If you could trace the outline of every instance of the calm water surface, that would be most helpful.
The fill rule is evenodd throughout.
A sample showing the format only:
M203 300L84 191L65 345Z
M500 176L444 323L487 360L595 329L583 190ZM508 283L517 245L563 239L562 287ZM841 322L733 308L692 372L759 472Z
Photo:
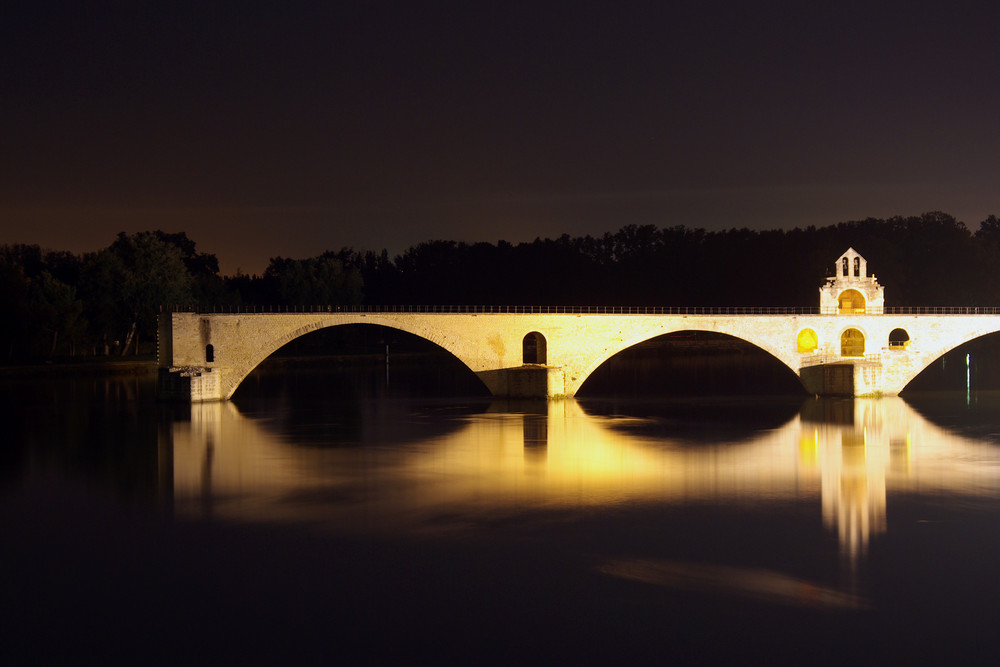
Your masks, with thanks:
M2 380L7 436L2 461L3 653L23 663L89 657L165 662L218 660L260 662L318 659L354 662L438 660L508 664L515 661L816 663L869 662L995 662L1000 603L1000 397L986 393L925 395L904 399L842 400L781 397L602 399L515 403L475 396L436 371L400 372L387 387L382 373L275 364L252 376L233 402L190 406L157 405L146 379L96 377Z

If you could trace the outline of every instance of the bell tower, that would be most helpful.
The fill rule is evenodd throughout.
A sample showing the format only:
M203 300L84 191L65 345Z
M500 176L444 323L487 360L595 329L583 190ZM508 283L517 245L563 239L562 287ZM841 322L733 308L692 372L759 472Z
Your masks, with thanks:
M849 248L835 262L833 276L827 278L825 283L820 289L820 313L825 314L882 314L884 306L884 289L877 281L874 275L868 275L867 261L853 248Z

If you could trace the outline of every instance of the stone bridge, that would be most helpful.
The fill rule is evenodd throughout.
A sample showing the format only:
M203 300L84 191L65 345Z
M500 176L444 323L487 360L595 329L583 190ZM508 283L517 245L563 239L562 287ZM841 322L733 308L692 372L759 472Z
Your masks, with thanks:
M329 306L286 312L219 313L171 312L161 314L158 332L159 396L193 401L228 400L251 371L283 345L307 333L328 327L363 324L380 325L410 333L440 345L472 370L494 396L525 397L573 397L593 371L615 354L652 338L679 331L699 331L726 334L751 343L774 356L798 376L809 393L827 395L895 395L934 360L963 343L1000 330L1000 308L885 308L884 289L868 271L866 260L850 248L834 264L833 274L820 289L819 309L734 309L478 307L373 307L350 310Z
M573 396L593 371L617 353L649 339L678 331L703 331L731 335L767 351L799 376L808 392L819 394L897 394L924 368L951 349L967 341L1000 330L1000 314L849 314L763 313L549 312L556 309L529 309L525 312L476 312L468 308L460 312L346 312L214 313L175 312L162 314L157 348L161 374L160 395L195 401L229 399L250 372L283 345L307 333L328 327L361 324L380 325L404 331L436 343L468 366L495 396Z

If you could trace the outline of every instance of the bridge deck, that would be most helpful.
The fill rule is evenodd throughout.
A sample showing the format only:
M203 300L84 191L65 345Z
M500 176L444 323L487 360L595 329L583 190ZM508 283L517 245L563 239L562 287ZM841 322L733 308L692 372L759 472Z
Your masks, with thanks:
M378 313L515 314L584 314L635 315L844 315L839 309L823 309L816 307L754 306L710 306L706 307L662 306L573 306L509 305L440 305L424 304L402 305L242 305L177 306L163 308L164 312L208 314L348 313ZM865 311L856 314L877 315L1000 315L1000 306L886 306L878 309L870 306Z
M961 343L1000 330L1000 307L887 307L878 312L820 312L820 308L738 307L535 306L446 305L326 306L179 308L162 314L158 338L160 366L197 377L203 396L226 400L260 361L291 340L325 327L363 324L383 326L405 331L437 344L467 365L495 395L520 395L515 387L524 378L539 386L543 396L572 396L596 368L624 349L665 334L693 330L725 334L754 344L786 365L815 394L812 380L845 373L845 364L854 368L853 392L895 394L932 361Z

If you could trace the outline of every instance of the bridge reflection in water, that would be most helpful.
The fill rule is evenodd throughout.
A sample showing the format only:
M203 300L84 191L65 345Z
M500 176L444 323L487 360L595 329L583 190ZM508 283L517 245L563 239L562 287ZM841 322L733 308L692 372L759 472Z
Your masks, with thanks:
M1000 457L990 445L946 431L923 418L900 398L875 399L808 399L795 416L781 426L698 443L690 436L664 437L662 429L651 435L643 418L590 415L576 400L531 403L527 407L495 402L488 411L455 417L452 430L400 444L389 431L359 446L293 442L261 421L245 416L230 402L191 404L191 420L174 422L161 436L161 454L172 459L172 499L176 515L237 521L305 524L344 533L453 531L518 512L645 503L674 504L815 501L824 525L837 536L843 558L855 567L873 540L886 530L887 494L909 492L996 496L1000 485ZM369 417L372 429L386 428L384 415Z

